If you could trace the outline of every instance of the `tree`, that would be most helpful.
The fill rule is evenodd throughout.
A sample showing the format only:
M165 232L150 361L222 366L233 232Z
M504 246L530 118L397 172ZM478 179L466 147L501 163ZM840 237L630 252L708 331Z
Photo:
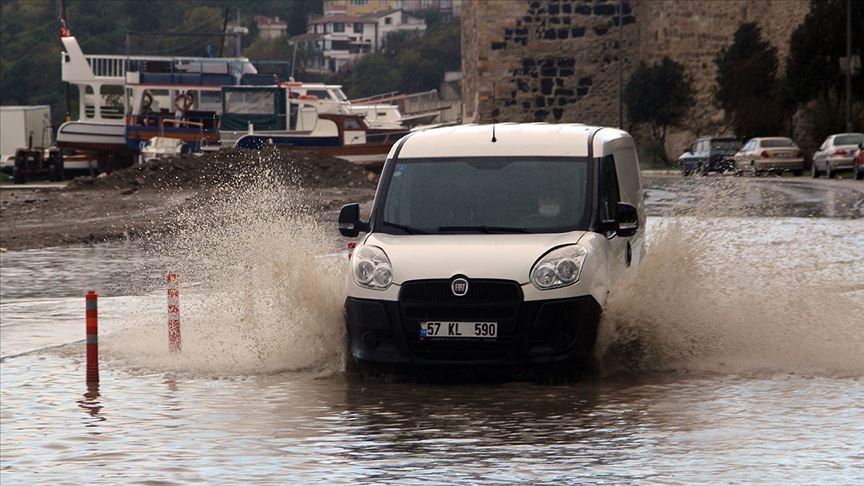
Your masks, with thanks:
M783 125L787 117L777 76L778 63L777 49L762 39L761 30L756 23L742 23L734 34L733 43L726 49L720 51L715 58L717 68L715 101L725 112L736 134L744 138L760 135L775 135L783 132Z
M786 67L786 76L793 102L802 107L803 120L808 127L801 136L806 145L818 144L830 133L846 131L845 116L846 88L845 74L841 72L839 58L846 56L846 0L811 0L810 11L800 26L792 33ZM852 55L864 56L864 30L858 27L864 24L864 5L859 1L851 1L852 40ZM864 130L864 84L861 71L852 81L853 129Z
M459 20L446 23L441 23L424 31L402 31L389 34L384 38L384 46L381 52L364 56L350 68L350 72L340 74L346 79L335 78L346 85L348 95L353 98L367 96L390 91L398 91L416 92L440 88L446 71L461 70L461 49Z
M819 96L827 96L829 92L845 93L845 75L840 71L839 57L846 57L846 0L811 0L810 11L802 23L792 34L786 68L786 76L793 90L795 101L802 103L809 101ZM864 24L864 5L857 1L852 1L852 54L864 55L864 29L859 28ZM864 99L864 83L860 82L860 77L853 84L853 96L859 100Z
M631 76L623 92L623 101L627 105L628 117L631 123L649 125L657 149L657 153L664 163L668 164L669 160L665 148L666 135L669 128L679 126L687 113L695 103L692 82L685 72L684 66L667 57L663 57L659 63L649 66L643 62Z

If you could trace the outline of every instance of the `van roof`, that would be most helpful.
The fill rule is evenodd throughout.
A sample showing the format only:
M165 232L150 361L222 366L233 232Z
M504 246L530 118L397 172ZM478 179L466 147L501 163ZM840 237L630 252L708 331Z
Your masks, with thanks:
M399 149L399 158L424 158L445 157L454 155L465 156L510 156L514 155L531 156L543 155L560 156L588 156L588 138L595 132L595 148L599 142L625 138L631 140L629 134L616 128L612 128L571 123L556 124L537 122L539 123L518 123L472 124L443 127L417 131L407 136L403 143L394 145L391 156Z

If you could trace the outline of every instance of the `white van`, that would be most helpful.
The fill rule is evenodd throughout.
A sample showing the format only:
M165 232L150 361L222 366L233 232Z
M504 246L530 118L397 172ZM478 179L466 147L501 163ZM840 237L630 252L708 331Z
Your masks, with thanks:
M644 248L645 211L636 149L631 135L618 129L573 124L505 123L490 125L462 125L415 132L401 139L391 150L382 171L369 221L361 221L358 203L342 207L338 228L343 236L354 237L365 231L351 255L345 307L350 367L409 369L522 366L545 363L584 364L591 362L600 315L617 280L638 265Z

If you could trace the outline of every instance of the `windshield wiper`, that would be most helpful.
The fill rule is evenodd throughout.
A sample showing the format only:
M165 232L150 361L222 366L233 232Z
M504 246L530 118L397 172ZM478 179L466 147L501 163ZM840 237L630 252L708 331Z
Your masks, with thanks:
M481 225L477 226L444 226L438 228L438 232L477 232L489 234L494 233L530 233L529 229L518 227L510 227L490 226Z
M398 224L384 221L386 222L382 222L382 226L384 226L402 230L403 231L408 234L428 234L427 231L405 225Z

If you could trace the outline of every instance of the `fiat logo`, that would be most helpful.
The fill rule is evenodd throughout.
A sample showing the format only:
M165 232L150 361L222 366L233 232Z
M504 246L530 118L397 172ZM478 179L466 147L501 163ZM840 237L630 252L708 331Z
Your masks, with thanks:
M464 278L455 278L451 283L451 290L454 296L462 297L466 295L468 290L468 281Z

